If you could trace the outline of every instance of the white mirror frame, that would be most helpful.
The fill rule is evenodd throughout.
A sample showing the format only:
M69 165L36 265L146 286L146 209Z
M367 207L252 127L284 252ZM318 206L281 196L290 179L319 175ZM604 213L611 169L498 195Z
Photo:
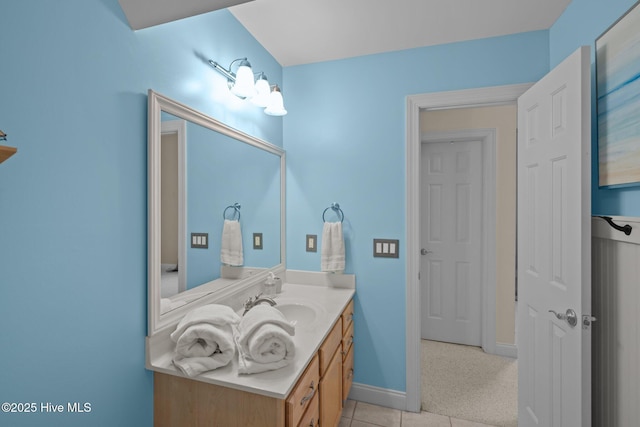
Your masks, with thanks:
M276 273L284 272L286 259L285 220L285 199L286 153L282 148L232 128L211 117L149 89L148 94L148 244L147 252L148 266L148 328L147 335L151 336L177 323L187 312L200 305L212 302L242 291L266 279L269 271ZM280 192L280 264L244 279L239 279L228 284L191 303L161 315L160 303L161 297L161 217L160 213L161 163L161 112L165 112L268 152L279 156L281 181Z

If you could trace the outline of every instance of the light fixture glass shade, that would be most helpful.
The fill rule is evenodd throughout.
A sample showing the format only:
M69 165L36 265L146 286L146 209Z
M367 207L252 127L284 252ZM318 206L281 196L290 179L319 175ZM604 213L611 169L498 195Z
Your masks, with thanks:
M269 101L269 105L265 109L265 113L269 115L276 116L283 116L287 114L285 107L284 109L283 98L281 92L278 86L276 85L270 95Z
M235 83L231 89L231 92L235 95L242 98L249 98L254 97L256 93L253 74L250 63L246 59L241 61L240 65L236 73L236 79Z
M261 107L267 107L269 103L270 95L270 86L267 79L265 74L262 71L258 76L256 80L255 86L256 94L251 100L254 105Z

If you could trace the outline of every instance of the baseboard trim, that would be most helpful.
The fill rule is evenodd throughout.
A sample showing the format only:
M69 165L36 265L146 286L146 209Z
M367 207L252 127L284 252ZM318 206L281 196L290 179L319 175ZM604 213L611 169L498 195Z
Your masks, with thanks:
M501 356L509 357L513 358L517 358L517 348L516 346L512 344L508 344L496 343L495 350L495 354Z
M381 388L373 386L357 383L353 383L348 397L353 400L400 410L406 410L406 393L394 390Z

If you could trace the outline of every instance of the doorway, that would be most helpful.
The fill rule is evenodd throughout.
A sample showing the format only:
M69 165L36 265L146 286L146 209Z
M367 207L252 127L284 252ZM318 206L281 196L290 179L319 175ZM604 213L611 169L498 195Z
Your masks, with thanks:
M517 424L517 360L490 354L502 352L502 347L510 347L515 357L515 215L516 134L517 108L514 104L421 112L421 182L421 223L422 243L421 260L422 320L422 410L490 425L513 426ZM499 265L502 274L496 275Z
M491 269L489 257L483 249L486 230L492 228L490 223L494 213L490 201L494 199L495 174L485 173L491 166L495 143L495 130L481 130L431 132L423 134L421 150L421 278L422 296L421 333L422 339L478 346L482 346L483 324L483 308L482 297L489 292L485 287L489 281L483 278ZM431 121L426 113L421 118Z
M421 404L421 333L420 314L422 308L420 282L421 245L420 232L420 182L421 136L422 132L420 116L422 111L432 112L461 107L496 106L515 103L518 97L529 88L530 84L517 85L449 92L420 95L408 97L407 110L407 281L407 381L406 408L410 411L419 411ZM485 333L482 338L484 350L491 353L511 350L502 347L496 342L495 308L492 316L489 310L482 320ZM485 295L484 300L492 300Z
M166 120L161 123L161 162L162 166L161 185L161 298L167 298L186 290L186 265L187 261L186 252L186 182L184 173L186 161L186 122L182 120Z

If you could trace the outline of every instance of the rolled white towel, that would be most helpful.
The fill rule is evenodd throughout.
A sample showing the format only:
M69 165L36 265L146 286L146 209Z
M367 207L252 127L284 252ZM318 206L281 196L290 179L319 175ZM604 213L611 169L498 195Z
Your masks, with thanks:
M235 345L233 335L233 327L239 323L240 318L230 307L216 304L210 304L192 310L180 321L175 331L171 334L171 338L176 344L173 360L174 365L184 373L191 377L196 376L204 372L227 365L232 359L235 353Z
M278 309L265 305L258 305L250 310L242 319L236 332L235 337L239 352L239 360L238 373L243 374L257 373L281 368L288 365L295 355L295 346L291 337L295 335L295 328Z

